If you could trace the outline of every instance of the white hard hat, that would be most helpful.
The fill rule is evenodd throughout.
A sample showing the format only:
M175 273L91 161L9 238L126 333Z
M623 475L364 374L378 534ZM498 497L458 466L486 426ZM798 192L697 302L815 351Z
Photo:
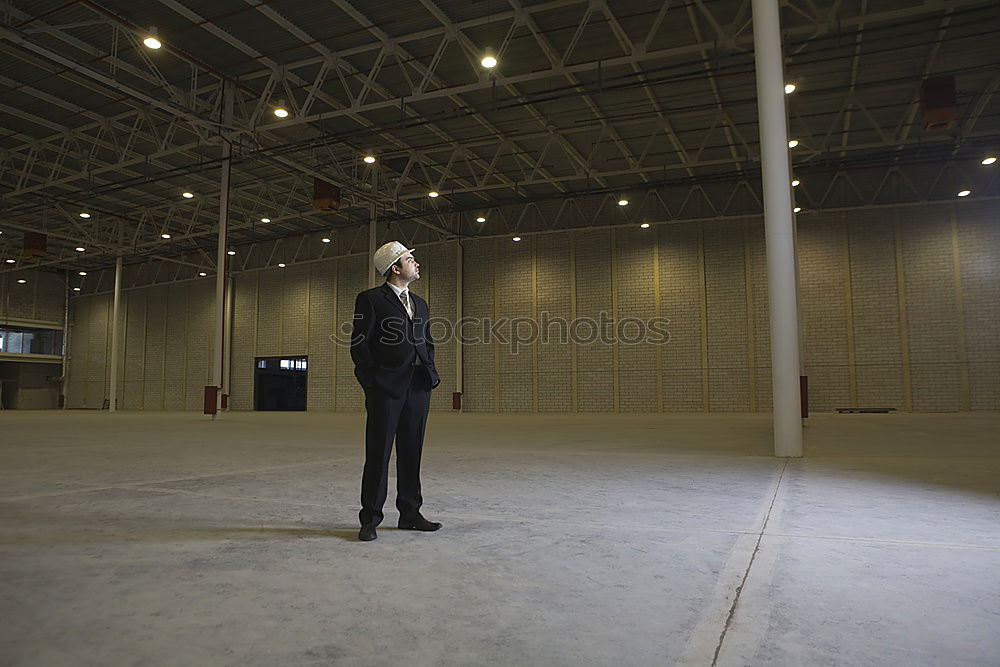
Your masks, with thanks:
M374 254L373 261L375 269L379 275L383 275L390 266L406 253L412 251L397 241L392 241L379 247Z

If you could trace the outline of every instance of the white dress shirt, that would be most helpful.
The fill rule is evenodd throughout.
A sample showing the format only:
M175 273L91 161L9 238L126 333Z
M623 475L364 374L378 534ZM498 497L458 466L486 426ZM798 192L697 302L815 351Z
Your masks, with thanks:
M407 303L405 307L411 322L414 316L414 304L412 296L407 289L405 290L396 286L392 283L387 281L386 283L393 291L400 300L402 305L402 299L400 298L400 294L405 291L407 292ZM423 365L418 354L415 360L415 365Z

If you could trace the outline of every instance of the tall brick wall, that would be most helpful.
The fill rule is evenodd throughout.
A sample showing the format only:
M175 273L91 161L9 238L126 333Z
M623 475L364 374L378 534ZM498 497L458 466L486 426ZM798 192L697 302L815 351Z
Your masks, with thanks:
M495 322L500 318L548 318L550 341L518 348L496 342L463 347L463 406L466 411L526 412L767 411L772 407L765 233L759 217L736 220L528 235L518 244L505 237L463 241L463 315ZM914 411L1000 410L1000 224L996 202L964 202L959 204L802 215L798 233L803 364L810 381L810 409L823 412L846 406L892 407ZM331 334L349 335L355 295L367 286L368 258L354 256L293 267L241 274L234 277L232 408L252 410L254 356L309 355L309 410L354 411L364 409L348 348L332 344ZM209 280L127 291L124 301L123 408L199 409L202 385L208 383L213 315L213 282ZM106 392L110 296L75 298L70 406L98 407ZM411 288L429 301L439 337L456 317L456 244L442 243L416 250L422 276ZM602 315L670 319L668 344L611 345L560 340L561 330L584 316L598 324ZM432 409L448 411L455 386L457 343L440 340L436 352L442 383L433 396ZM576 336L585 336L593 329L590 323L577 325ZM516 334L509 323L498 330L508 340ZM486 334L481 325L465 333Z

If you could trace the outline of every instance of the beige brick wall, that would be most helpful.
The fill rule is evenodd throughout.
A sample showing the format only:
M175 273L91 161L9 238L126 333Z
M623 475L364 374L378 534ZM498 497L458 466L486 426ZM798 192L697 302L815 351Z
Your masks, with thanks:
M336 324L337 302L335 262L323 262L308 265L308 313L307 340L308 370L307 409L311 411L330 411L334 409L335 381L334 372L337 359L343 364L344 358L331 340ZM239 357L241 365L248 356L244 354Z
M955 221L957 244L954 251L958 256L960 268L959 277L962 311L960 326L966 350L968 375L968 407L974 410L996 410L1000 404L1000 338L998 331L1000 320L1000 226L1000 207L995 203L972 203L959 207L954 207L950 213Z
M107 355L110 344L109 328L111 303L110 295L100 295L95 297L75 299L71 311L72 318L66 406L72 408L100 408L107 395Z
M234 292L232 359L230 370L230 407L235 410L252 410L254 395L254 358L256 354L256 348L258 313L258 292L259 284L264 271L236 275L233 280ZM312 390L312 377L308 389Z
M168 353L167 322L167 297L169 286L158 286L135 291L145 293L145 324L142 374L143 380L141 395L143 409L152 410L163 409L165 402L165 388L166 366L170 357ZM130 304L134 295L130 290Z
M428 301L432 319L441 321L432 325L432 334L437 340L435 347L435 365L441 379L441 384L432 394L431 407L435 410L451 410L453 393L456 389L456 353L457 345L452 338L449 343L442 339L448 335L449 323L454 323L456 312L456 292L457 280L455 266L457 251L456 245L452 243L435 245L419 249L414 254L421 266L421 279L414 284L414 291Z
M568 332L574 300L574 275L570 233L559 233L536 239L536 305L540 328L544 322L547 329L546 344L540 343L532 352L537 359L538 412L570 412L573 407L573 349L568 340Z
M705 281L708 333L709 405L710 411L748 411L750 406L749 389L748 333L747 326L745 253L742 225L722 222L712 222L703 224Z
M824 215L810 221L804 215L797 238L799 253L800 279L800 294L804 366L807 370L810 410L824 412L851 405L851 399L847 340L848 336L847 299L847 267L845 247L844 221L840 216ZM766 319L761 326L768 326Z
M656 316L658 295L655 289L656 280L654 274L655 230L630 227L615 230L612 250L614 261L614 316L616 321L632 318L647 322ZM619 410L623 412L643 412L658 411L660 403L658 399L657 386L659 376L656 350L645 344L630 343L639 333L636 326L627 327L616 327L616 335L620 334L625 342L616 346L618 372Z
M513 351L509 345L476 345L464 347L463 408L468 411L528 412L768 411L772 403L764 230L760 218L736 220L528 235L518 244L505 237L464 241L463 301L465 317L496 318L599 318L601 313L646 319L659 315L669 319L670 342L662 346L560 343L558 324L550 327L551 341ZM935 411L1000 409L1000 299L1000 232L996 202L805 214L799 220L800 291L805 373L810 377L810 409L818 412L857 406ZM349 335L355 295L367 286L368 258L357 256L235 276L232 408L252 409L254 356L309 355L309 410L363 410L348 348L335 346L329 338L338 328ZM128 291L125 303L123 407L199 410L211 352L213 290L210 280ZM110 296L75 298L70 406L98 407L106 391ZM417 249L422 276L412 289L429 301L432 316L455 322L456 244L444 243ZM443 382L433 396L432 409L449 411L456 378L456 343L439 340L436 357Z
M704 283L702 278L701 229L699 224L687 223L658 227L653 231L657 236L661 292L661 315L669 320L670 341L662 347L663 371L663 410L680 412L701 411L707 408L707 370L703 368L703 336L707 333L704 324Z
M463 278L463 314L469 318L494 318L494 285L496 264L493 260L494 249L500 243L511 243L494 239L464 241ZM463 352L463 409L471 411L492 411L497 409L496 392L497 387L493 349L486 345L466 346Z
M851 303L858 405L864 406L904 408L903 373L900 320L900 303L897 279L896 249L891 211L864 211L849 218L847 222L850 259Z
M575 245L577 318L587 318L598 324L601 313L611 314L612 310L612 269L612 232L606 229L585 231L575 234ZM578 411L583 412L608 412L614 408L616 383L613 377L613 365L614 357L612 347L599 342L587 344L576 344ZM590 328L581 327L580 334L585 340L590 336Z

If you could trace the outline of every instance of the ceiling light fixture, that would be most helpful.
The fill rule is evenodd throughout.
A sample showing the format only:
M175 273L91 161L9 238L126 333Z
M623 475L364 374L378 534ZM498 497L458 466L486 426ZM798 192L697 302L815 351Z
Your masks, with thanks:
M161 236L162 239L170 239L171 237L172 236L168 233L162 233Z
M74 292L78 292L82 290L81 289L80 287L74 287L73 290Z
M645 229L649 228L651 224L647 223L642 223L641 225L640 223L640 228Z
M80 212L78 217L85 219L89 219L91 216L91 214L87 212Z
M143 43L148 48L155 50L161 48L162 44L158 39L158 32L156 26L151 26L148 35L144 38Z
M788 141L788 147L791 148L795 148L799 143L800 142L796 139L792 139Z
M790 94L796 90L796 84L792 83L789 83L785 84L784 89L785 94Z
M480 216L476 218L476 222L480 223L484 223L486 220L487 219L483 216Z
M276 117L281 118L285 118L289 116L289 111L285 107L283 98L274 109L273 113Z
M436 198L440 195L439 194L437 191L433 191L433 190L429 192L428 195L431 198Z
M625 206L629 204L629 202L626 198L622 198L617 202L619 206Z
M331 241L331 239L327 237L325 237L321 239L323 243L330 243Z
M199 272L198 276L203 277L207 276L207 273L205 272Z
M87 274L87 272L85 271L79 271L78 274L80 276L86 276Z
M991 156L984 158L981 162L982 165L989 165L994 164L997 160L998 159L994 156Z
M484 51L484 55L481 61L482 66L487 69L493 69L498 63L498 61L495 53L491 47L487 47Z
M284 268L286 266L285 263L278 263L277 267L278 266L280 268Z
M796 207L792 208L794 213L798 213L802 210L801 207L796 206Z
M970 195L971 194L971 190L967 189L966 189L959 191L956 195L960 197L965 197Z
M192 192L186 191L182 193L182 197L186 198L187 199L191 199L195 196Z
M231 249L227 251L227 255L231 256L235 256L236 255L236 251L232 249Z
M18 278L17 283L22 284L24 284L28 282L24 279L19 279Z
M368 164L372 164L372 163L376 162L376 160L375 156L369 153L370 154L365 155L363 159L364 162Z
M800 185L800 181L797 179L795 179L791 181L791 185L792 187L796 187Z
M266 217L262 217L260 220L261 222L266 224L271 222L270 218Z
M84 247L80 246L78 247L77 247L74 249L78 252L85 252L86 249Z
M521 237L519 236L515 236L511 239L515 242L517 242L521 241Z
M12 259L7 259L4 261L8 264L15 264L16 262L16 260Z

